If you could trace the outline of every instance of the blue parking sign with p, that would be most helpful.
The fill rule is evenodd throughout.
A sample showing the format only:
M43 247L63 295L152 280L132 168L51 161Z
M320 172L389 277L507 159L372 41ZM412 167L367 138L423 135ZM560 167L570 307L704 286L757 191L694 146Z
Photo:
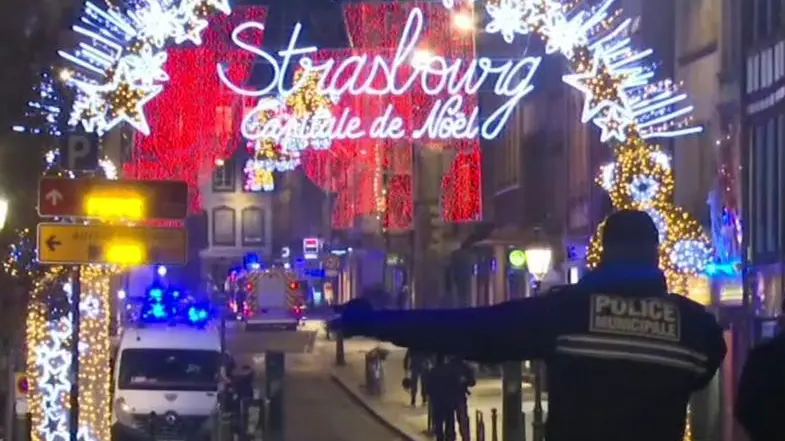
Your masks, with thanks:
M65 168L70 170L87 171L96 170L98 167L100 138L94 133L80 132L65 132L61 138L60 155L61 165Z

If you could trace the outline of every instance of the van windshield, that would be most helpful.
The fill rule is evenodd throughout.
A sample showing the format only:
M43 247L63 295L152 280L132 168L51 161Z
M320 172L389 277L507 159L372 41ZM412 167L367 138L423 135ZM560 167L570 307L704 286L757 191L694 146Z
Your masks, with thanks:
M118 383L118 389L144 390L216 391L220 364L220 353L216 351L172 349L126 349L121 352Z

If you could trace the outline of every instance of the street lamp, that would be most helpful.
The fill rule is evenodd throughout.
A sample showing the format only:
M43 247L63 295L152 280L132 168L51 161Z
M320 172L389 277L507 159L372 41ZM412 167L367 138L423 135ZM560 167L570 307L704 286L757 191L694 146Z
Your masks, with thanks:
M8 200L4 198L0 198L0 229L1 231L4 227L6 222L9 209L9 204Z
M540 293L541 282L551 269L552 253L550 246L541 244L528 247L525 251L526 261L528 270L532 277L532 295L537 297ZM533 362L534 374L533 384L534 394L534 403L532 429L533 441L544 441L544 423L542 401L542 385L543 367L540 360Z
M547 275L551 268L552 250L548 245L535 245L525 249L525 255L529 273L531 274L537 284Z
M470 14L461 12L453 14L453 24L455 28L461 31L469 31L473 30L475 26L473 18Z

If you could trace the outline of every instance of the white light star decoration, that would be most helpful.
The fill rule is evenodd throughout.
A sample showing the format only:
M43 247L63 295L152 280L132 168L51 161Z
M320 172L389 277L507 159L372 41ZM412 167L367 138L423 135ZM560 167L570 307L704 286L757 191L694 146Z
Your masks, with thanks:
M158 94L169 79L165 69L167 57L166 47L171 44L183 44L188 42L198 45L202 43L202 32L208 27L208 15L218 12L229 15L231 11L227 0L141 0L129 8L120 9L112 6L101 7L91 2L86 3L78 24L73 26L73 30L80 40L80 44L73 50L59 52L73 74L65 81L77 92L70 111L69 126L82 125L85 130L102 134L123 122L127 122L144 134L149 134L149 128L144 113L144 105ZM119 87L126 87L136 94L142 96L138 100L126 101L111 94Z
M112 127L123 121L128 123L144 134L149 134L150 130L144 111L144 105L156 96L163 90L163 86L130 81L130 68L124 63L119 65L111 82L99 85L81 81L74 81L75 86L83 93L82 99L92 103L109 103L113 100L111 96L125 92L134 97L129 99L127 104L119 106L107 105L103 107L104 113L99 121L100 126Z
M614 73L609 67L608 58L602 50L598 49L594 54L594 57L591 63L591 69L585 72L577 73L564 76L563 81L567 84L584 93L585 97L581 118L582 122L586 122L590 121L596 117L603 111L614 107L625 111L629 106L630 101L625 91L621 88L615 90L613 99L595 97L591 85L592 81L603 80L620 81L620 76Z
M134 11L129 12L128 15L137 31L137 36L140 40L152 42L156 47L161 48L171 36L175 36L183 32L183 22L180 17L180 13L178 8L172 8L158 1L150 1L140 8Z
M525 3L517 0L500 0L498 4L488 3L486 7L490 20L485 29L486 33L499 33L508 44L513 41L516 34L527 34L530 30L527 23L529 12Z
M604 113L593 120L593 122L601 131L600 138L601 142L606 142L610 140L614 140L622 142L626 139L626 130L635 123L631 115L625 113L623 108L615 105L610 105Z
M119 64L126 73L127 78L130 82L144 86L151 86L155 84L168 81L169 77L164 68L167 58L167 53L162 50L153 53L152 46L148 45L144 45L143 49L137 54L130 54L119 61Z

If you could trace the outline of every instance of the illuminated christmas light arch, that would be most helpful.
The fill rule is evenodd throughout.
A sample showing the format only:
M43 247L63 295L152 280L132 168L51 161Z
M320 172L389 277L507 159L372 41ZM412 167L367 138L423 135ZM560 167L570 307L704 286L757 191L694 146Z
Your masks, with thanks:
M599 127L601 141L612 143L616 161L602 169L599 181L611 196L615 209L634 208L649 211L660 225L663 238L661 262L675 290L684 290L684 277L702 272L711 255L710 242L698 223L669 202L674 182L666 154L646 140L700 133L703 128L691 125L692 106L686 104L687 96L670 80L655 81L656 71L647 61L654 51L633 49L630 36L632 19L622 20L613 0L605 0L596 6L566 5L554 0L500 0L486 4L487 33L498 33L509 44L518 36L537 34L545 43L545 54L563 54L573 71L562 80L585 95L581 120ZM200 42L200 33L205 27L205 17L212 12L230 13L226 0L185 0L177 6L163 7L154 0L150 0L132 12L107 11L88 3L83 22L97 29L75 26L75 30L92 42L62 56L82 68L68 80L79 91L72 112L72 122L97 131L104 131L123 120L145 133L149 132L142 106L160 92L168 77L162 68L166 43ZM480 123L455 91L472 92L468 82L460 83L460 65L436 55L419 53L415 49L425 24L421 9L412 8L392 63L377 57L351 60L363 69L400 69L402 60L411 63L409 78L432 76L443 79L438 86L422 87L426 95L437 96L448 92L452 96L436 103L431 118L418 128L396 123L395 116L388 117L384 125L329 131L329 139L359 137L452 140L467 137L493 138L499 133L515 105L532 89L530 82L539 64L539 57L524 57L496 67L491 60L480 58L467 63L484 82L490 72L499 74L494 89L508 100ZM217 68L222 82L239 95L259 98L258 106L243 120L243 135L252 142L274 141L292 164L299 162L298 156L303 139L320 139L340 118L330 112L277 112L274 100L285 100L293 91L285 91L280 77L261 90L248 91L225 77L222 65ZM324 80L315 89L323 96L350 94L400 95L394 80L388 78L384 86ZM300 66L328 76L330 68L344 73L350 61L318 63L307 56L317 48L295 48L300 25L296 25L291 38L290 55L300 55ZM239 47L278 64L271 55L246 43L239 35L245 29L264 30L264 25L250 21L235 28L231 37ZM457 14L473 14L472 3L443 0L443 4ZM590 265L596 264L600 244L594 239L588 258ZM454 82L446 80L451 71Z

